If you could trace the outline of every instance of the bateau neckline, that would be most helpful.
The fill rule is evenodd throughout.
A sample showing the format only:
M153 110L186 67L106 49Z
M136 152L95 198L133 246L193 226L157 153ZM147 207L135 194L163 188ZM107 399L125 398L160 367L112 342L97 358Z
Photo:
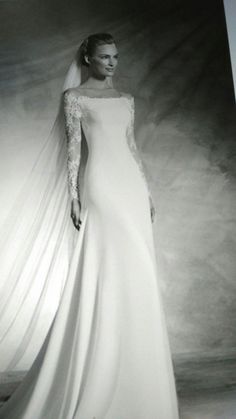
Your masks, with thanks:
M128 100L132 98L130 96L130 98L124 95L113 97L101 97L95 96L95 97L84 95L80 95L75 97L78 99L83 99L81 98L90 99L102 99L109 100L107 99L113 100L122 99L124 98Z

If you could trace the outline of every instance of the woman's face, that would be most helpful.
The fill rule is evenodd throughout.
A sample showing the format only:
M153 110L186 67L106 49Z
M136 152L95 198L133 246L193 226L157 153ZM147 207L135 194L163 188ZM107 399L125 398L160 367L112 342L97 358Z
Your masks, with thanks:
M85 58L89 64L90 69L93 75L99 78L109 77L113 76L118 63L118 52L116 47L114 43L112 44L106 44L97 46L93 56L89 57L85 57Z

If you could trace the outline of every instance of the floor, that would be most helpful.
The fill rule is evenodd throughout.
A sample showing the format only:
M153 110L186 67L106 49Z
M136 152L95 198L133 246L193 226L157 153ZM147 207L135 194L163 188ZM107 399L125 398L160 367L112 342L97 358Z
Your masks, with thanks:
M224 359L219 357L218 359L211 359L207 358L192 360L179 360L174 361L174 365L181 417L179 419L236 419L236 358ZM2 404L14 390L20 382L24 376L25 372L10 372L0 375L0 403Z
M236 419L236 356L226 358L223 354L217 358L205 357L187 360L183 360L175 361L175 370L181 415L181 419Z
M224 391L217 393L208 393L199 397L196 393L196 397L182 398L180 399L180 403L181 419L236 419L236 390L234 391Z

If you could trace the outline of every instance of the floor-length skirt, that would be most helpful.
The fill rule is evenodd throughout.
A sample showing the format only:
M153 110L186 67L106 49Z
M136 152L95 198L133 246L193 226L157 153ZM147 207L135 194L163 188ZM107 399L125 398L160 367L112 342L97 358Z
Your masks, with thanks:
M45 341L33 365L19 387L0 412L0 419L179 419L174 375L164 313L160 295L153 234L147 189L136 163L130 152L122 151L125 143L117 143L110 148L114 153L114 146L118 147L115 158L109 157L109 147L104 148L104 159L101 158L103 151L100 144L96 160L96 151L90 154L85 171L83 205L81 218L82 222L76 241L68 275L58 310Z

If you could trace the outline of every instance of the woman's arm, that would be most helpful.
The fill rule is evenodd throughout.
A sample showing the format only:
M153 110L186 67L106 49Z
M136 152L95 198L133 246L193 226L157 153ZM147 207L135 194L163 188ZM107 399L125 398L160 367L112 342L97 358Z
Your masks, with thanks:
M80 196L78 184L78 174L80 162L81 154L81 126L80 119L81 115L79 107L73 92L67 90L64 94L64 106L65 122L67 141L67 147L68 157L67 161L68 175L68 182L69 192L72 199L80 200Z
M131 95L129 98L131 107L131 116L130 121L127 128L127 141L130 149L139 167L142 177L143 177L146 184L149 196L150 207L152 223L154 221L155 213L155 208L153 202L152 196L145 174L144 167L138 151L135 139L134 130L134 122L135 108L134 99Z
M67 150L68 156L67 160L68 178L68 187L72 202L71 215L76 228L78 228L81 221L79 217L80 215L81 204L80 201L80 192L78 184L78 180L79 168L81 156L81 113L77 98L70 89L64 92L64 107L65 123L67 142Z

